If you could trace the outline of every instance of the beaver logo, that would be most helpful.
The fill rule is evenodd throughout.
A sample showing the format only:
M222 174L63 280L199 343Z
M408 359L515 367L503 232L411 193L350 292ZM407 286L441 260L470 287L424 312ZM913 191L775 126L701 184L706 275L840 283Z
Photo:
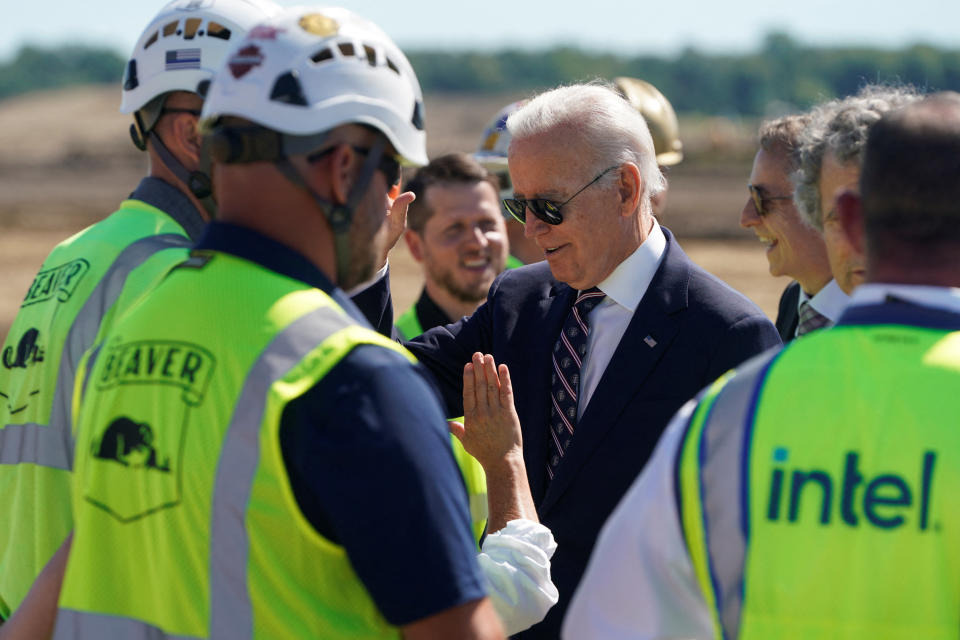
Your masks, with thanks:
M153 431L147 423L138 423L128 417L121 417L116 419L108 426L101 439L99 445L94 444L93 455L99 458L113 460L127 467L143 467L169 473L170 469L170 460L168 455L162 463L158 463Z
M180 505L183 493L185 466L184 456L191 422L197 419L195 411L203 405L216 368L216 358L211 351L200 345L188 342L157 339L127 340L116 336L103 345L88 372L90 402L99 408L94 412L101 417L94 430L79 430L86 437L77 449L78 465L88 462L97 472L80 474L81 491L85 500L123 523L130 523Z
M4 367L8 369L21 368L25 369L31 364L38 363L43 361L44 351L38 344L39 332L36 328L31 328L25 332L19 341L15 349L11 346L6 347L3 352L2 359Z

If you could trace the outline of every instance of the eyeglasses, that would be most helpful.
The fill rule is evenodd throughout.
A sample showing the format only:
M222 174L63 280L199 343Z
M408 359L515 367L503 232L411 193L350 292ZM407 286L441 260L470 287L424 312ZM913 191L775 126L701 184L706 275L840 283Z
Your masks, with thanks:
M401 165L397 156L392 156L387 154L383 154L376 168L384 174L388 185L395 185L399 183L401 179ZM318 161L336 149L338 144L307 156L307 161L313 163ZM351 148L356 152L364 155L368 155L372 149L351 145Z
M601 179L606 174L612 170L618 168L618 164L604 170L588 183L573 194L570 198L559 204L549 199L527 199L517 198L503 199L503 203L508 212L521 223L526 223L526 209L530 209L536 217L550 225L559 225L564 221L560 209L571 201L578 195Z
M753 184L748 184L747 186L752 200L758 216L763 217L769 213L766 209L764 202L778 200L792 200L794 196L763 196L757 188Z

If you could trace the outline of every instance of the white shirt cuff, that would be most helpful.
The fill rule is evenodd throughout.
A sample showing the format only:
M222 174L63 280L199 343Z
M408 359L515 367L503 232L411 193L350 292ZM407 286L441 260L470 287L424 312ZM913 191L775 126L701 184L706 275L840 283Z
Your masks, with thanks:
M508 635L515 634L542 620L548 611L558 600L558 592L550 577L550 560L556 549L556 544L550 530L541 524L528 520L521 519L508 522L505 528L486 537L478 558L481 569L487 582L488 592L495 609L503 622Z

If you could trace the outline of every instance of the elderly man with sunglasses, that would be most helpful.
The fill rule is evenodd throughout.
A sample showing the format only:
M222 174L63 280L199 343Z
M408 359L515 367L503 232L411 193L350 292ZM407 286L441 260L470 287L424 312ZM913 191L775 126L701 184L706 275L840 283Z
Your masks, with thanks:
M525 232L543 251L545 261L505 272L493 283L486 302L471 316L456 324L428 331L407 345L434 374L450 416L461 415L463 369L475 352L491 354L511 372L529 482L542 523L552 530L558 545L551 567L561 599L542 622L516 637L557 638L567 605L581 577L600 527L645 463L668 420L683 403L728 369L780 342L775 328L751 302L690 262L671 234L654 220L649 200L663 185L648 128L640 114L612 90L600 85L573 85L539 95L510 117L509 165L515 196L504 204L525 224Z

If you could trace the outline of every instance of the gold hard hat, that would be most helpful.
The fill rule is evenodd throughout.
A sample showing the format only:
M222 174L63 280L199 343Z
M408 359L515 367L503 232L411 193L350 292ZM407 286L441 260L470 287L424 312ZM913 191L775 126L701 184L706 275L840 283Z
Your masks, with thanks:
M636 78L616 77L613 82L619 92L642 115L646 122L653 140L657 161L660 166L669 166L679 164L683 158L682 143L679 136L679 127L676 113L667 99L658 89L648 82Z

